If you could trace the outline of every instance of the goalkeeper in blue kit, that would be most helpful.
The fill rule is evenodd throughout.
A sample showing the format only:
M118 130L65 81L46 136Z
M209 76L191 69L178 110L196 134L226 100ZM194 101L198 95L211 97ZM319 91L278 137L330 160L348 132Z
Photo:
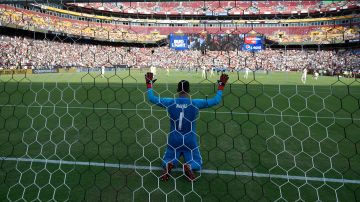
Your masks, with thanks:
M162 181L167 181L170 177L170 171L179 164L179 159L182 155L184 158L183 171L189 181L195 180L194 171L200 170L202 165L202 160L197 142L196 133L196 119L198 118L199 110L200 109L211 107L218 104L221 100L224 87L229 78L227 74L222 74L218 83L218 90L215 96L209 99L189 99L190 86L188 81L183 80L178 83L177 91L179 94L179 98L161 98L157 96L154 96L152 86L155 81L152 73L148 72L145 76L148 98L150 102L166 109L170 118L170 129L167 147L163 159L164 174L160 177Z

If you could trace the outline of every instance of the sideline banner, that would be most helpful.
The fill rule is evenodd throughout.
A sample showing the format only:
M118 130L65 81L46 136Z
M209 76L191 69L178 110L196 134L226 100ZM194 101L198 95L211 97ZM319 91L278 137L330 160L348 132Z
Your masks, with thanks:
M76 71L77 73L76 68L72 67L70 68L60 68L58 69L58 73L76 73Z
M0 70L0 75L4 75L19 74L32 74L32 70L30 69L4 69Z
M32 72L33 74L37 74L52 73L58 73L58 69L33 69Z

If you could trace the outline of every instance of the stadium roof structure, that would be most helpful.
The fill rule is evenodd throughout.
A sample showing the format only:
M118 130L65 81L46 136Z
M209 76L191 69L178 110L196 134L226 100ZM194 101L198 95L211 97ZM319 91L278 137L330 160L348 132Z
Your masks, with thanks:
M10 4L29 3L55 3L59 4L66 3L93 3L112 2L156 2L184 2L185 0L5 0L0 0L0 4ZM214 1L212 0L202 0L199 2L210 1ZM200 1L198 0L186 0L187 1ZM239 2L243 0L237 0ZM267 1L265 0L259 0L262 1Z
M213 0L200 0L202 1L196 0L0 0L0 4L14 4L33 3L55 3L59 4L66 3L93 3L112 2L158 2L182 2L187 1L185 2L194 1L204 2L207 1L215 1ZM270 1L268 0L257 0L253 2L260 1ZM235 0L238 2L244 1L246 0ZM217 1L221 1L223 0L219 0ZM336 1L338 0L334 0L332 1ZM316 0L319 1L321 0Z

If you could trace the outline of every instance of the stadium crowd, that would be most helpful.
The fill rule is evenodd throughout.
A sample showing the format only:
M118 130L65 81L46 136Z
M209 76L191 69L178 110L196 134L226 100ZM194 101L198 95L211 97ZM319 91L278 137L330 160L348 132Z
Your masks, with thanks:
M231 51L201 51L197 50L175 51L166 46L151 48L125 47L72 43L67 43L59 41L41 40L37 40L20 37L11 37L2 35L0 39L0 68L35 68L40 69L44 68L65 67L87 67L91 68L100 67L111 67L119 65L125 65L136 68L155 66L161 68L182 68L189 69L201 68L205 67L209 69L214 68L242 69L246 67L252 69L259 69L273 71L296 71L304 68L321 70L332 69L336 69L359 68L360 62L360 54L355 54L351 51L313 51L290 50L278 49L274 50L269 48L263 51L254 53L239 50Z
M84 8L112 12L130 13L149 14L194 15L227 14L225 15L248 14L275 14L273 13L290 14L300 12L320 12L351 8L357 6L357 2L352 0L340 1L339 2L333 1L322 1L318 0L306 1L287 1L283 0L283 1L208 1L195 1L189 2L185 1L175 2L122 2L107 3L105 2L91 3L71 3L67 5Z
M118 27L111 24L105 23L101 24L97 23L92 23L78 20L74 20L69 18L61 18L49 15L43 13L9 7L2 8L0 4L0 25L10 23L15 24L20 27L24 27L31 26L41 30L45 30L79 36L88 37L93 37L99 39L106 40L110 39L113 41L139 41L143 42L150 41L159 41L166 38L166 35L152 34L135 33L131 30L125 29L122 27Z
M33 10L29 10L10 7L5 7L0 5L0 25L6 25L11 24L27 29L28 26L33 27L40 30L66 34L79 37L92 38L99 40L129 42L159 42L166 39L168 34L177 32L190 33L199 33L205 30L198 25L195 27L182 25L178 27L171 23L161 23L157 25L153 24L151 20L149 21L145 20L140 22L136 19L112 18L116 21L104 23L72 19L58 16L65 16L60 12L55 16ZM255 26L250 29L258 33L265 34L271 41L282 43L319 43L324 44L345 42L345 40L359 39L359 31L358 24L353 24L340 24L336 26L331 25L311 26L295 26L261 27ZM206 27L206 31L210 33L226 32L233 33L249 33L250 27L237 26L237 28L224 26L220 28L216 22L214 26L210 25ZM137 22L137 24L129 24L129 21ZM117 21L126 24L113 24Z

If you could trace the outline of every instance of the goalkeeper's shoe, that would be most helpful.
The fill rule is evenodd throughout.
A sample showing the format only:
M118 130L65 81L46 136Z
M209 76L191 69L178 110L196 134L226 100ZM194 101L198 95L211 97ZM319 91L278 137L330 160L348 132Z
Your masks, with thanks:
M171 171L174 167L174 164L171 162L167 163L166 169L163 171L163 173L160 178L162 181L168 181L170 179L170 175Z
M183 165L185 176L186 176L188 181L190 181L190 182L195 180L195 178L196 178L194 173L191 169L190 165L186 164L184 164L184 167Z

